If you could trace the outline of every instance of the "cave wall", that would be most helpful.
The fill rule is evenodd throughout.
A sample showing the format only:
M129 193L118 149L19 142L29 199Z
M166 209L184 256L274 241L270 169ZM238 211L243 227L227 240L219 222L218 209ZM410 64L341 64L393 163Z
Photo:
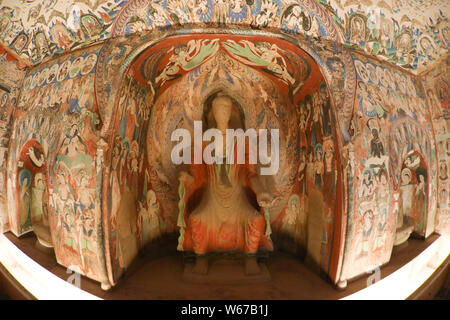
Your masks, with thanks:
M1 35L2 41L10 43L11 50L37 64L25 73L3 55L0 72L10 77L1 80L11 89L5 97L10 121L2 121L2 153L7 161L0 171L4 187L0 192L0 223L18 236L31 231L30 218L34 211L47 212L58 262L101 282L115 283L138 251L161 234L176 232L177 193L162 170L166 164L153 152L158 146L146 144L147 133L165 114L155 115L181 99L176 95L189 87L181 86L160 110L153 107L156 84L143 81L131 64L146 50L164 38L184 34L183 25L192 23L201 29L188 31L193 35L208 32L229 35L223 24L235 27L233 34L279 37L303 49L318 65L329 90L330 116L335 122L334 150L340 150L332 179L342 181L342 191L337 183L331 183L337 202L343 201L342 213L326 213L333 205L331 200L314 210L324 223L320 247L311 259L335 282L352 278L390 261L398 212L408 210L415 220L415 236L427 238L433 231L448 232L448 59L426 74L416 76L404 70L418 71L433 63L448 51L448 20L442 12L435 14L441 19L423 23L418 29L394 13L382 31L370 25L370 16L350 2L341 13L335 3L306 1L300 5L294 1L273 2L272 15L263 10L262 2L243 3L232 8L230 4L201 6L184 16L182 10L171 14L166 6L141 0L122 3L123 10L114 6L96 9L90 15L103 17L90 29L81 25L73 30L64 19L33 34L14 26L12 5L1 12L0 21L8 23ZM292 229L287 218L295 206L297 194L302 204L302 189L298 169L304 156L303 143L299 133L297 147L292 157L296 162L285 178L290 184L273 220L275 231L292 239ZM306 156L306 193L319 187L314 175L317 139L312 147L308 131ZM300 127L301 110L307 96L302 95L291 103L297 111L283 126L287 131ZM309 251L302 242L305 236L300 231L298 244L287 241L286 248L292 252ZM37 175L46 179L41 198L32 197ZM202 81L207 85L205 68L204 74L182 73L189 81ZM144 221L155 226L155 238L144 236ZM163 68L146 70L148 79L159 76ZM159 130L174 129L181 119L174 117L169 127L160 126ZM358 54L355 50L363 50L389 63ZM361 20L366 28L359 32L351 26ZM125 243L130 243L132 250L124 255ZM203 29L209 21L216 29ZM300 18L295 13L298 9L307 16ZM301 210L312 210L313 206L299 206ZM320 92L320 83L309 93ZM83 39L92 45L83 48ZM221 83L230 82L224 75ZM69 54L58 55L77 48ZM305 124L311 128L312 119ZM385 35L393 35L391 42Z
M64 56L28 70L14 114L14 121L8 159L8 206L11 231L18 236L33 230L31 222L35 214L43 214L48 217L55 253L59 263L96 280L102 279L105 273L103 263L99 261L103 255L103 238L101 234L101 205L99 187L101 187L102 143L98 135L97 128L99 121L97 106L94 94L95 65L100 47L96 46ZM37 188L43 189L39 196L35 196ZM44 177L43 185L38 185L38 179Z
M435 142L427 100L420 81L416 77L388 65L360 55L352 54L357 72L357 89L353 117L351 124L352 138L348 146L351 156L346 170L349 187L348 200L348 213L347 240L342 273L342 279L349 279L388 262L392 252L398 216L404 214L412 217L414 221L414 234L423 238L428 237L435 229L437 178ZM425 177L424 183L420 184L420 175Z
M9 152L9 146L12 128L14 109L20 94L23 79L26 71L19 64L15 57L10 54L4 47L0 45L0 72L1 76L0 81L0 232L5 232L10 230L7 206L7 195L6 188L8 175L6 165Z
M450 66L450 60L448 57L434 68L422 76L421 79L430 109L430 115L437 146L436 153L438 161L437 176L437 181L438 185L437 194L438 199L436 229L440 233L450 234L449 188L450 160L449 146L450 142L450 120L450 81L449 76Z

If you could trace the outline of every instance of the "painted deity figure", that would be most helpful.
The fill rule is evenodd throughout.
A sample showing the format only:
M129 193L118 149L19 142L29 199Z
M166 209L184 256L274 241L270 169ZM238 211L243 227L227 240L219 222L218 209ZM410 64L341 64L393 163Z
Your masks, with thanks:
M284 223L286 232L290 235L292 239L296 239L297 237L297 226L299 218L299 213L300 201L298 196L296 195L292 195L289 200L288 205L285 212Z
M378 178L377 194L378 216L378 223L376 231L376 235L374 247L374 250L384 248L386 242L386 238L387 234L386 232L387 218L389 210L389 188L386 171L384 169L379 171Z
M375 190L376 185L373 179L373 173L371 169L364 169L363 174L363 179L361 183L359 193L359 197L365 202L372 202Z
M262 0L261 2L261 6L260 11L255 17L253 23L252 21L252 26L257 28L266 27L267 27L272 20L277 16L278 6L274 2L267 0Z
M64 139L62 145L63 150L65 155L70 158L74 158L75 157L81 153L85 154L87 151L87 149L80 136L79 135L78 130L78 126L77 124L73 124L70 128L69 132Z
M414 195L414 186L412 183L412 171L408 168L403 168L401 175L400 198L399 205L399 209L397 217L396 228L396 234L395 238L394 245L400 245L406 241L413 230L412 204Z
M62 231L61 235L61 239L63 243L72 248L77 249L77 244L74 239L72 234L73 232L75 217L75 205L74 192L68 181L68 170L60 168L57 174L57 184L54 190L53 197L53 202L55 206L56 212L58 219L58 228L61 227Z
M307 136L306 134L307 130L307 126L310 118L311 112L309 108L311 104L307 104L303 102L299 102L299 110L300 116L299 125L300 145L300 147L306 147L307 145Z
M372 137L373 137L370 142L371 155L374 157L376 157L381 158L384 154L384 147L382 142L380 138L379 137L379 131L375 128L373 128L371 134L372 132Z
M374 217L373 212L372 210L367 210L363 215L363 225L362 236L362 240L359 245L359 248L358 253L359 253L358 257L363 257L367 255L369 250L369 243L370 237L373 227L373 221Z
M32 189L31 200L31 218L34 232L36 235L40 243L46 246L52 246L52 242L51 237L48 216L47 202L48 198L47 191L47 186L44 174L40 172L35 175L34 180L34 186L30 189Z
M282 29L287 32L292 33L299 33L301 27L305 31L309 31L311 28L311 18L306 15L298 4L292 4L285 9L281 17L282 25Z
M160 236L160 231L159 216L160 208L158 202L157 204L156 195L153 190L149 190L146 196L147 206L147 210L145 211L146 215L144 215L142 223L142 234L143 244L145 244Z
M22 230L24 230L31 225L30 205L31 199L31 193L30 189L31 181L31 175L28 170L24 169L20 174L19 180L20 186L20 197L21 205L20 216L21 226Z
M416 211L417 220L416 229L423 231L425 231L426 223L427 201L426 182L427 184L427 174L426 170L422 168L418 168L416 171L416 176L418 183L416 187L415 193Z
M224 0L214 0L214 9L213 20L220 25L225 25L227 21L227 13L228 5L226 1Z
M266 190L265 183L261 183L253 166L246 164L229 164L223 159L223 165L219 163L195 165L190 167L191 174L185 171L181 171L179 176L181 192L180 197L186 209L194 199L196 206L191 210L180 210L178 225L181 227L178 250L183 251L192 251L197 255L193 273L206 274L208 270L208 259L206 254L210 252L225 252L236 251L245 253L245 274L259 274L260 270L257 260L257 253L261 250L269 250L273 249L264 215L256 209L256 204L252 204L246 191L248 186L256 195L257 204L261 207L270 207L276 198ZM209 119L213 118L217 128L225 138L226 131L230 125L230 118L234 108L232 100L229 96L219 94L212 99L210 115ZM203 191L199 200L192 196L195 190Z
M410 169L404 167L401 174L401 181L402 183L400 187L401 189L401 198L402 200L401 205L401 209L402 215L399 219L398 224L402 223L403 224L407 223L411 217L412 207L412 202L414 187L411 182L412 174Z
M366 40L366 23L361 16L355 16L351 18L350 23L350 42L359 45Z

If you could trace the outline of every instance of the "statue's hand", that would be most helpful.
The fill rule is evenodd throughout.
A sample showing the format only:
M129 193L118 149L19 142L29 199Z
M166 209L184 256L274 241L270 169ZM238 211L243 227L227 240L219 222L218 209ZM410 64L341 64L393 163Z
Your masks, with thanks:
M277 198L273 195L266 192L262 192L257 195L257 201L260 207L272 207Z
M178 180L184 183L189 183L193 181L193 177L187 172L186 171L182 171L179 173Z

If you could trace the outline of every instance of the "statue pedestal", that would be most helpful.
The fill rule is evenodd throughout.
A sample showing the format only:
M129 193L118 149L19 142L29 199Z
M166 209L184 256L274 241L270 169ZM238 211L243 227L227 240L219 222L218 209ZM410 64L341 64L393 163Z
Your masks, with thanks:
M258 264L261 270L260 274L252 275L245 275L244 261L240 259L211 259L209 263L208 274L197 274L192 271L194 264L192 263L187 263L184 268L183 281L190 283L211 284L231 285L248 284L267 282L271 280L270 274L265 264L261 263Z
M414 227L412 226L406 226L396 230L395 238L394 242L394 246L398 246L402 244L407 241L412 232Z
M42 247L51 248L53 252L53 246L50 232L49 228L44 226L38 225L33 225L33 231L35 234L39 243Z

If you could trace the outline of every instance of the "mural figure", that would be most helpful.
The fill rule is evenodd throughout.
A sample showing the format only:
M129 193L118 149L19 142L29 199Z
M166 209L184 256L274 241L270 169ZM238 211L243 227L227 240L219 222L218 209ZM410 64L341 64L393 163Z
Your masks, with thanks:
M30 210L31 198L31 189L30 191L31 181L32 177L30 172L26 169L22 169L19 174L20 192L20 208L21 208L20 212L21 230L25 230L31 226L31 214Z
M350 42L354 44L360 45L365 43L366 39L366 23L365 19L361 15L355 14L350 19L350 26L349 30L350 34Z
M31 218L32 222L33 230L37 237L39 242L43 245L49 247L53 247L52 243L49 220L48 211L48 192L45 173L40 172L35 175L32 189L31 200Z
M368 209L370 210L365 211L362 216L363 225L362 238L361 242L359 246L358 254L358 258L362 258L368 255L369 249L369 240L372 232L373 226L374 215L372 210Z
M414 193L414 186L411 182L412 178L412 174L410 168L404 168L401 173L400 198L400 206L397 218L396 231L396 238L394 244L399 245L405 242L409 237L414 228L412 218L412 204Z

